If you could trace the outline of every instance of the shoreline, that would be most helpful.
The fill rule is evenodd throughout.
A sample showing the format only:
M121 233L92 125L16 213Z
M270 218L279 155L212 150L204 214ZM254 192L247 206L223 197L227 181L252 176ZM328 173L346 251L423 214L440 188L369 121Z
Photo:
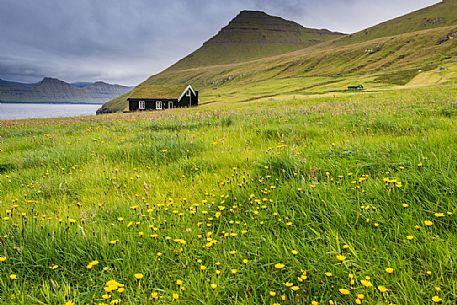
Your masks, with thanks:
M99 103L81 102L20 102L4 101L0 101L0 104L50 104L75 105L102 105L105 103Z
M17 103L2 103L0 105L0 122L3 121L29 119L47 119L62 118L82 116L95 116L97 111L101 106L101 104L85 103L71 103L67 102L57 103L27 103L23 102Z

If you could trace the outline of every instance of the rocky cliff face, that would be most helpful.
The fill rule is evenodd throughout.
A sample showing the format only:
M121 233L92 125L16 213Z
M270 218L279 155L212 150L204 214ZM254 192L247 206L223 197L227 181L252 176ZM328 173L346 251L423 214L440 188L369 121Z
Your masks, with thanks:
M60 80L52 78L44 78L41 82L30 84L25 84L0 80L0 100L6 102L49 102L102 103L130 91L133 88L119 85L113 85L102 82L70 84Z
M220 43L224 44L231 43L256 44L294 44L301 48L310 45L321 42L341 36L342 34L332 32L325 30L306 28L295 22L289 21L279 17L270 16L264 12L258 11L242 11L225 27L215 36L205 43L205 45L209 44Z

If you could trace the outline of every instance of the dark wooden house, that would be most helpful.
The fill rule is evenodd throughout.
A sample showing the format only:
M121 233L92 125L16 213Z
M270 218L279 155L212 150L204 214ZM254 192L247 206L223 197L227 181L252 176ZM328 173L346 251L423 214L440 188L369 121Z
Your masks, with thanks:
M186 87L184 91L180 91L183 89L176 89L176 87L171 88L167 88L160 90L155 91L154 95L157 94L157 97L145 98L128 98L129 110L131 112L141 111L162 110L168 109L177 108L193 107L198 106L199 98L198 91L195 91L190 85Z
M362 85L358 85L356 86L348 86L348 91L354 92L359 91L360 91L364 90L364 86Z

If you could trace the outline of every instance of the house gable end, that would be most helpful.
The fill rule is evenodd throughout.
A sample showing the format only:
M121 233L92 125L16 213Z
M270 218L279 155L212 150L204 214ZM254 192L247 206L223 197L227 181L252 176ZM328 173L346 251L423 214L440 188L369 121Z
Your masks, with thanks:
M190 90L193 95L196 96L196 92L194 90L191 85L188 85L184 91L183 91L181 95L178 99L179 100L181 100L186 94L189 90Z

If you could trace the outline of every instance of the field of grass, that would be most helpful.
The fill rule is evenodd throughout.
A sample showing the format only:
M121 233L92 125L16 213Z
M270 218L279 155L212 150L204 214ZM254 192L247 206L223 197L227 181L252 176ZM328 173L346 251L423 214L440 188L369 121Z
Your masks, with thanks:
M456 304L457 295L457 87L443 87L316 97L266 98L256 102L212 103L196 108L137 114L121 114L84 118L0 122L0 304L382 304Z

